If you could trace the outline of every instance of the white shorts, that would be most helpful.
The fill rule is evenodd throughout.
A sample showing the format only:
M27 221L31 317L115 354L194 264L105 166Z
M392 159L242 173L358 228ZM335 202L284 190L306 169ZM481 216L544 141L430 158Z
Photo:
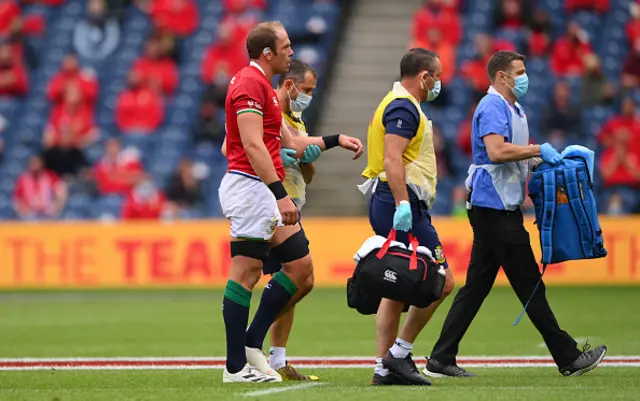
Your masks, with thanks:
M260 179L241 173L227 172L223 178L219 190L219 198L224 216L230 221L230 232L232 237L238 238L270 241L274 234L277 226L282 225L280 214L275 197L266 185Z

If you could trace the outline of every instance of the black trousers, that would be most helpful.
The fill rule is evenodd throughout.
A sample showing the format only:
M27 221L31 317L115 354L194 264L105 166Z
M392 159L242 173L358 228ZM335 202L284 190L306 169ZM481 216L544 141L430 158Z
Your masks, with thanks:
M541 276L538 265L531 248L529 235L523 224L523 216L520 210L510 211L473 207L468 213L474 236L470 262L465 285L459 290L447 315L439 338L430 357L444 364L455 364L460 342L492 287L501 266L518 298L524 306ZM543 338L556 364L561 368L573 362L581 354L574 339L560 328L546 298L545 284L541 283L527 309L528 316Z

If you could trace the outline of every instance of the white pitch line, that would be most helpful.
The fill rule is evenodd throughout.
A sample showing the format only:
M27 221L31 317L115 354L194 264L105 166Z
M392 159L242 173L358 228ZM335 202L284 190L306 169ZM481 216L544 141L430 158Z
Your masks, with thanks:
M279 393L291 391L303 390L304 389L322 385L323 383L314 382L310 383L299 384L295 385L286 387L280 387L249 392L242 395L246 397L252 397L269 395Z

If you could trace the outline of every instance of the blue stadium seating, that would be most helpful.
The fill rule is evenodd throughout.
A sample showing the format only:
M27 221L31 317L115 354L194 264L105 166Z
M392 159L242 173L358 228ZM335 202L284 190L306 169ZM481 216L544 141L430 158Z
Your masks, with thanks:
M206 50L215 40L217 29L223 10L220 0L196 0L201 20L195 33L180 42L179 86L173 98L167 99L165 122L157 132L149 136L122 136L125 145L138 148L143 157L143 164L159 185L166 185L182 157L189 156L207 165L210 173L202 185L208 202L205 210L189 210L183 218L221 217L217 189L226 168L226 160L221 154L218 146L209 145L193 146L191 127L197 115L204 86L200 78L200 66ZM41 149L42 136L51 108L45 94L47 83L58 70L64 55L72 50L72 36L75 23L85 14L85 2L81 0L66 0L61 7L46 7L35 5L23 7L24 15L39 14L46 20L47 32L42 39L34 39L30 43L39 56L39 67L29 73L31 91L22 99L0 99L0 114L10 122L3 135L5 146L5 156L0 166L0 219L15 219L11 203L16 178L24 171L28 158ZM85 155L92 164L102 156L104 139L120 135L114 121L114 112L117 96L124 88L127 75L133 63L143 50L144 44L152 29L152 21L136 6L128 6L121 21L121 41L115 52L107 59L95 65L84 63L84 67L92 67L98 75L100 90L95 117L101 132L101 140L86 149ZM282 21L292 35L304 33L309 18L322 17L326 24L326 32L315 45L296 46L295 50L298 56L311 55L316 60L313 64L321 74L326 69L325 62L334 44L341 11L337 4L313 4L305 0L277 0L269 2L267 13L257 15L261 18L270 17ZM72 186L69 199L61 218L73 220L92 218L119 218L123 200L120 196L101 197L97 201Z

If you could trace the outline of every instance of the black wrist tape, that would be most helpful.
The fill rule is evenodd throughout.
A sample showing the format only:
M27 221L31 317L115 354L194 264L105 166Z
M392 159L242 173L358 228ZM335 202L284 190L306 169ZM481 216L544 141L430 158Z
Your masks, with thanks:
M339 134L333 134L335 135L322 136L322 140L323 140L325 146L325 150L328 150L339 145Z
M276 181L267 185L270 190L274 195L277 201L278 200L279 200L288 196L288 195L281 181Z

